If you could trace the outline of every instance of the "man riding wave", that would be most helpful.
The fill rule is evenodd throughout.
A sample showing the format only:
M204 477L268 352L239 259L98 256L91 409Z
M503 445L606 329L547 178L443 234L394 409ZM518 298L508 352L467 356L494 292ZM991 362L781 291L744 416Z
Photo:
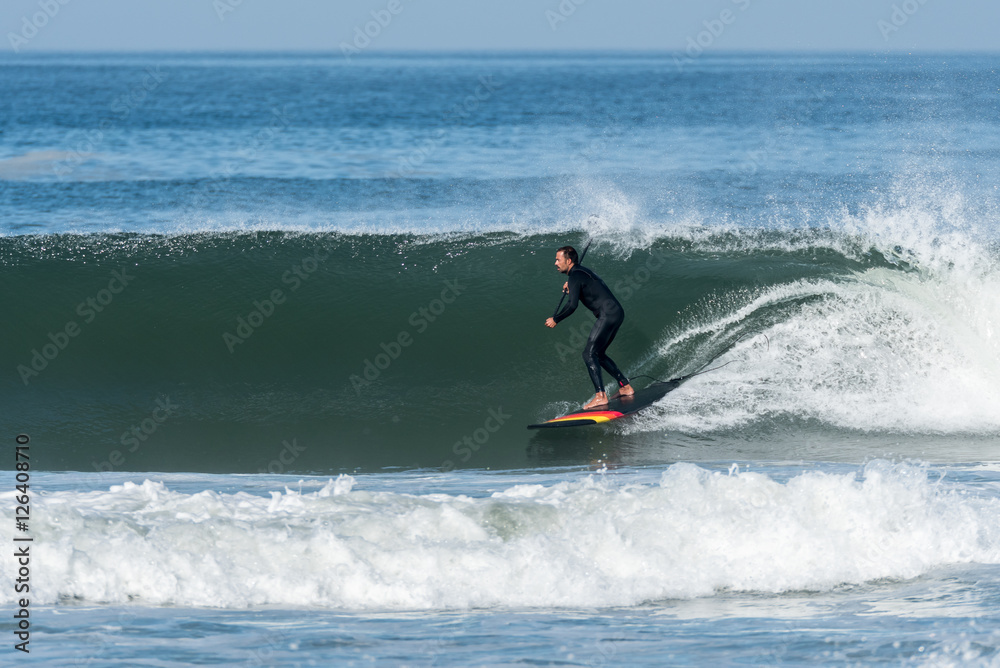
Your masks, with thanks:
M558 271L567 275L568 279L562 288L569 298L566 305L556 314L545 321L545 325L552 328L572 314L580 302L595 314L597 319L591 331L583 352L583 357L595 389L595 396L584 405L584 409L598 408L609 401L604 390L601 368L606 370L618 381L620 396L630 396L635 393L629 381L606 352L624 320L624 309L601 278L591 270L579 264L577 251L571 246L565 246L557 250L555 264Z

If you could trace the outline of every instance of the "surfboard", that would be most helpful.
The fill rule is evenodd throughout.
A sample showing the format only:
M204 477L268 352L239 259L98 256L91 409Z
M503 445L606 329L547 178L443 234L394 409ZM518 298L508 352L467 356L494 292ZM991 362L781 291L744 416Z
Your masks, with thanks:
M528 425L527 429L560 428L601 424L633 414L651 405L679 386L687 377L654 383L628 397L616 396L610 399L607 404L593 409L575 412L560 416L538 424Z

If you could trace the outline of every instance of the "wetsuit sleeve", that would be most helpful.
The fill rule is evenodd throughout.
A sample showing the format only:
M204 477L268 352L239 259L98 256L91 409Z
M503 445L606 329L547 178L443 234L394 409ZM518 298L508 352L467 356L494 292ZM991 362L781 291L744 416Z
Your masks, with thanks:
M559 312L553 318L556 323L561 322L575 311L579 303L580 294L582 281L580 280L578 271L577 275L570 276L568 280L568 301Z

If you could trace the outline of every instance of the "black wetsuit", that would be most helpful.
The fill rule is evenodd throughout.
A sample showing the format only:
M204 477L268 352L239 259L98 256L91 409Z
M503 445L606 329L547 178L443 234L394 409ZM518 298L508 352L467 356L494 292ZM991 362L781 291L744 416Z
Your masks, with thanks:
M568 303L552 318L558 323L573 313L580 302L593 312L597 318L583 352L583 357L597 393L604 391L601 367L607 370L617 381L620 387L628 385L629 381L605 352L613 340L624 319L624 310L605 283L591 269L575 264L568 274Z

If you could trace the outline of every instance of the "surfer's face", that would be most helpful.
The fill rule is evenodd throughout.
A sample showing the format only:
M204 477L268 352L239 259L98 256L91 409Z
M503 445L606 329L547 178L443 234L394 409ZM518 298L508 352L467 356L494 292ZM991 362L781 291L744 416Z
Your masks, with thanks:
M555 266L560 273L567 273L573 265L570 259L566 257L562 251L557 251L556 255Z

